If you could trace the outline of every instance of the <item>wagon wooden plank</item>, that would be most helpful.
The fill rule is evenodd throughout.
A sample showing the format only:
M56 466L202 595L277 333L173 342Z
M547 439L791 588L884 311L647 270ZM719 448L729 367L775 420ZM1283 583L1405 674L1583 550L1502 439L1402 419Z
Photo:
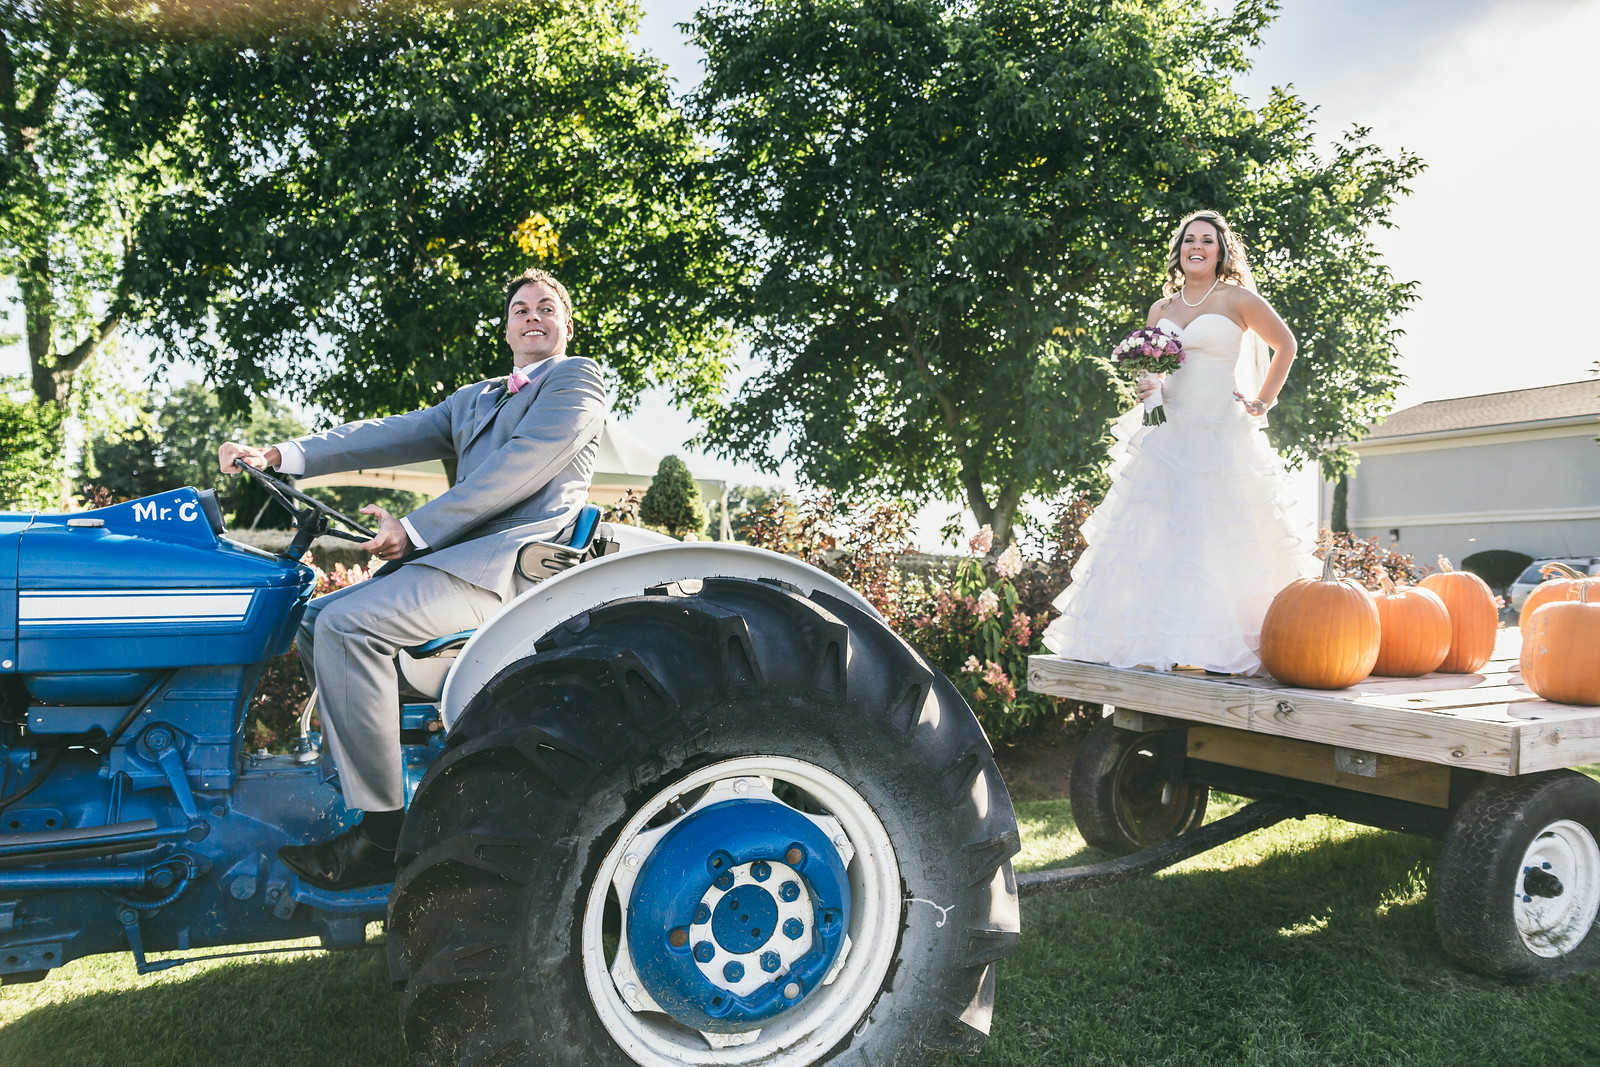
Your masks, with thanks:
M1029 686L1033 690L1089 702L1121 706L1189 720L1503 774L1515 774L1519 748L1515 735L1520 724L1501 721L1485 722L1401 708L1361 705L1341 695L1291 688L1266 689L1256 685L1169 673L1117 668L1047 656L1030 657Z
M1509 775L1600 762L1600 709L1545 702L1522 685L1519 667L1520 633L1512 628L1499 632L1493 658L1478 675L1432 674L1413 679L1370 678L1350 689L1335 691L1300 690L1268 678L1217 677L1190 670L1167 672L1122 669L1041 655L1030 658L1029 686L1037 691L1214 725Z
M1449 806L1450 771L1441 765L1386 755L1378 756L1370 776L1339 771L1334 746L1198 724L1188 729L1187 752L1193 758L1234 767L1240 767L1441 808Z

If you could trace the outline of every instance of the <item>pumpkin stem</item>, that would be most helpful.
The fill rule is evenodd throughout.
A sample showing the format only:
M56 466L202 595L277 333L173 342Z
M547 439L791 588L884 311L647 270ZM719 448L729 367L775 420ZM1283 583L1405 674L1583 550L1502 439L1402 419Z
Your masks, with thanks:
M1586 575L1568 565L1557 562L1552 562L1540 568L1540 575L1547 579L1557 575L1569 579L1577 579L1586 577Z
M1323 573L1320 580L1327 582L1335 581L1333 570L1333 554L1332 547L1330 544L1324 556L1324 564Z
M1438 555L1437 561L1440 571L1446 573L1452 572L1453 568L1448 558L1442 555Z
M1393 596L1396 591L1396 586L1392 580L1386 572L1380 572L1379 580L1382 590L1386 596Z

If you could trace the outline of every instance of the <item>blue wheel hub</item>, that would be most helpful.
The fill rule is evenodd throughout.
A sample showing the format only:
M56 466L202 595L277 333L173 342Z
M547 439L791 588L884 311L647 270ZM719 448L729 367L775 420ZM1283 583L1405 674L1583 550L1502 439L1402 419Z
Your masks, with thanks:
M843 945L849 917L850 893L845 865L839 851L820 827L790 806L767 799L733 799L698 808L671 827L642 866L626 904L628 945L641 983L662 1009L684 1025L709 1033L751 1030L798 1004L827 977Z

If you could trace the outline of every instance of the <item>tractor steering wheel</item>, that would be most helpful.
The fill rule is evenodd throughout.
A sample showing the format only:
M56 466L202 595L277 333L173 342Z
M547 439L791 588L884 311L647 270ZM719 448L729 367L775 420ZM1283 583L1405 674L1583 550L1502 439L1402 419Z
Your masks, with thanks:
M297 533L291 544L280 553L290 559L299 560L316 537L325 534L358 543L370 540L377 535L373 530L326 504L306 494L284 480L240 460L236 465L251 477L278 503L288 511ZM338 522L354 533L330 528L330 522Z

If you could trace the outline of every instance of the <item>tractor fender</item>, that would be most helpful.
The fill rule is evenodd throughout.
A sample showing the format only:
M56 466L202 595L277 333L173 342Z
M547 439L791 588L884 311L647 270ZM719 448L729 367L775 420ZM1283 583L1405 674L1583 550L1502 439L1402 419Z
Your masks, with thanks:
M474 696L506 665L534 654L536 642L552 628L585 612L615 600L642 595L647 588L685 580L722 577L783 582L797 588L804 596L821 590L881 621L881 615L857 591L823 571L797 559L763 549L717 542L676 542L622 552L576 566L528 589L484 623L458 654L442 691L441 716L448 731Z

